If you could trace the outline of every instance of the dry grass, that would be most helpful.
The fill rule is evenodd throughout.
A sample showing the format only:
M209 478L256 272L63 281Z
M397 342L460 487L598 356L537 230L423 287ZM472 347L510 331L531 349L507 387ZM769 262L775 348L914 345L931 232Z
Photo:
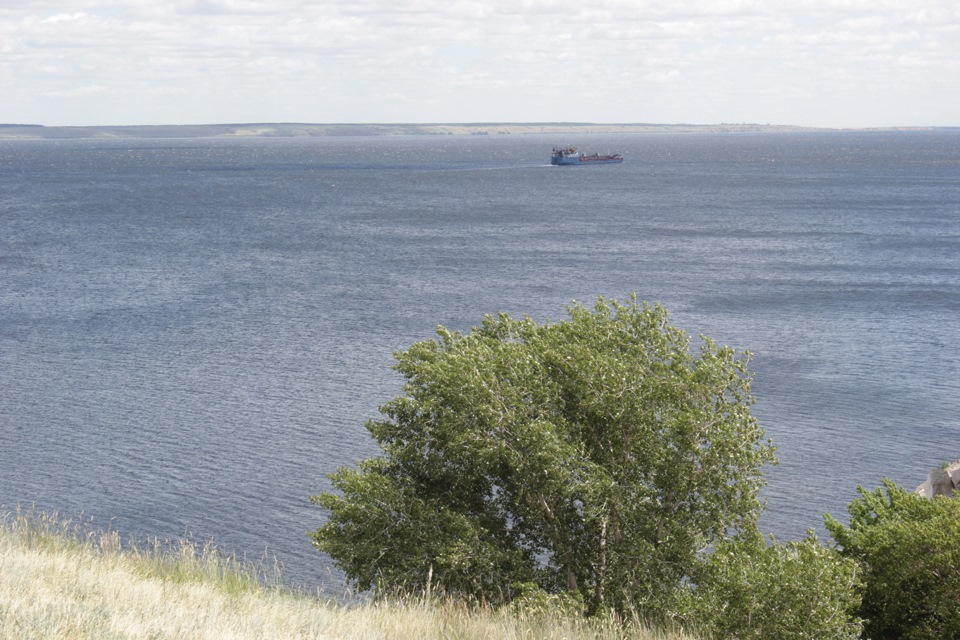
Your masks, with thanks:
M264 588L262 571L219 555L213 547L198 548L186 540L173 546L155 545L147 549L121 545L116 533L87 533L55 517L9 514L0 523L0 639L114 639L187 640L398 639L452 638L468 640L604 639L681 640L686 636L654 633L633 625L625 627L608 622L559 617L530 617L499 611L470 609L450 603L378 602L346 607L329 600L294 594L275 586Z

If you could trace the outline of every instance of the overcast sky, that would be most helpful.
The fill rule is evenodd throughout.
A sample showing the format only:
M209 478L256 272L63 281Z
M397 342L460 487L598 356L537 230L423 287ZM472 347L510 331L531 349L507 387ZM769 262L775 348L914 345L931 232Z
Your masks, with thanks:
M960 0L119 0L0 0L0 122L64 125L235 123L248 122L514 122L555 121L681 123L709 124L743 122L838 127L960 125Z

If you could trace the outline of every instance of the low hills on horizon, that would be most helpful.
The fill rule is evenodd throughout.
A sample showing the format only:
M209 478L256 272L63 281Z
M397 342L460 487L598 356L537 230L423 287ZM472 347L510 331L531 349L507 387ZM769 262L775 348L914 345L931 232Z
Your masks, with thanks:
M377 136L418 135L471 135L482 136L538 134L683 133L803 132L808 131L840 131L833 129L785 125L729 123L707 125L687 124L618 123L606 124L572 122L492 123L395 123L318 124L302 123L254 123L232 124L92 126L48 126L33 124L0 124L0 139L163 138L207 138ZM922 130L954 129L957 127L887 127L855 130L865 131Z

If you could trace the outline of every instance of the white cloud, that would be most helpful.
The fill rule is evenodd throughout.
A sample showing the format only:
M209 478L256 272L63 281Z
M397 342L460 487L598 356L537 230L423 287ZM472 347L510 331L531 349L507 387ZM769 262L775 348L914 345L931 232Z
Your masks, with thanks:
M61 13L50 16L40 21L40 24L53 24L61 22L70 22L85 19L89 14L78 12L69 14Z
M960 97L960 6L952 0L796 0L788 6L771 0L596 0L588 4L556 0L354 0L258 0L75 0L67 13L57 1L26 1L0 9L0 83L17 98L0 102L0 121L36 121L36 113L52 124L71 121L70 99L103 100L98 116L103 123L151 122L174 113L183 122L293 119L343 121L359 118L419 120L419 107L434 120L542 120L547 110L569 120L714 121L720 114L737 122L766 111L786 114L796 124L855 126L857 122L839 122L833 100L858 100L861 124L956 124L955 105ZM921 96L935 122L911 122L911 105ZM609 97L601 110L594 101L568 99L581 92ZM391 94L410 98L385 107L382 96ZM263 100L263 86L270 86L272 101ZM874 87L887 88L880 101Z

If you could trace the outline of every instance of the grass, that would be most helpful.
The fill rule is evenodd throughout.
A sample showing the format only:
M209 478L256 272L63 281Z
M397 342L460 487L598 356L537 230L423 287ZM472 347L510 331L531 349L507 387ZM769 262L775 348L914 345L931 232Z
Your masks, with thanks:
M514 612L462 606L456 603L418 600L378 601L344 606L331 599L284 591L276 573L221 555L211 544L200 547L187 540L144 546L122 544L117 532L90 532L68 520L43 514L16 513L0 518L0 638L31 640L165 640L169 639L210 640L380 639L415 640L434 638L473 640L606 639L667 640L693 640L689 636L651 631L638 624L618 624L611 620L587 620L559 615L525 615Z

